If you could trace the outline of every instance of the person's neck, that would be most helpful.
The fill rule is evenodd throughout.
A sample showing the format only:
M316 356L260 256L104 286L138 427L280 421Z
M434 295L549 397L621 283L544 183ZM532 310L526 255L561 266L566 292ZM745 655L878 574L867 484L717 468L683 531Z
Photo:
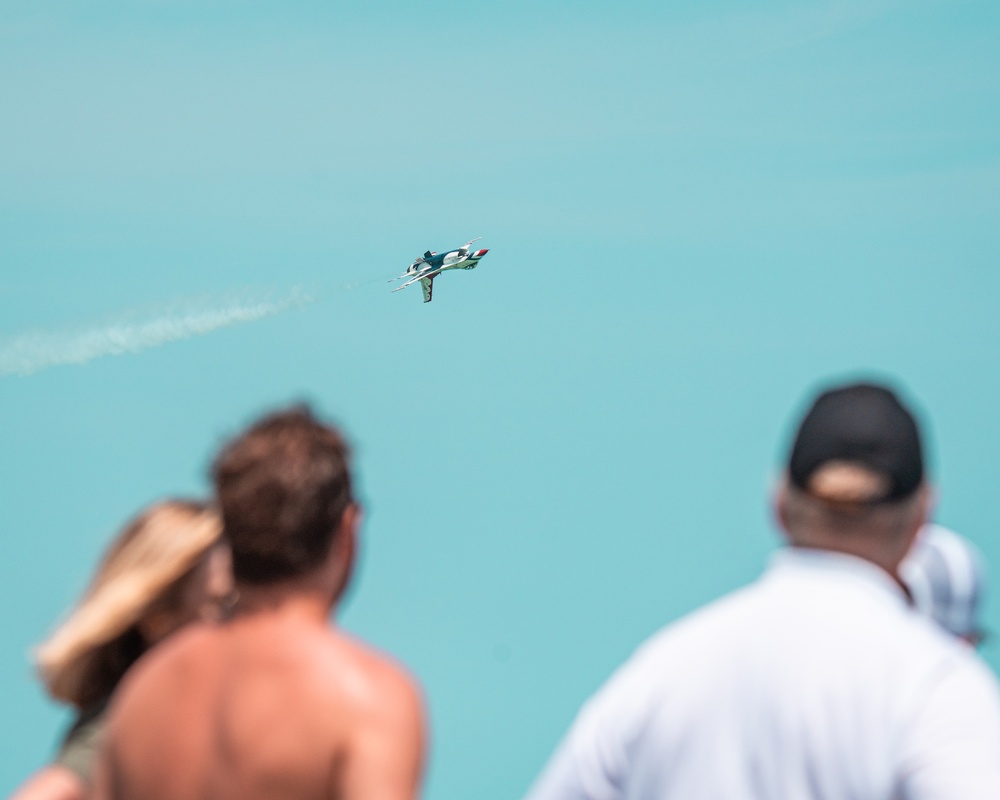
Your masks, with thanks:
M247 584L237 584L238 597L233 610L233 617L238 618L253 615L277 615L326 624L335 606L328 590L301 582L295 581L263 585Z
M830 552L851 556L865 560L880 568L885 572L908 593L906 586L898 575L898 568L901 560L898 554L880 547L867 547L854 541L846 541L842 538L833 536L825 537L821 540L803 541L790 541L791 546L803 549Z

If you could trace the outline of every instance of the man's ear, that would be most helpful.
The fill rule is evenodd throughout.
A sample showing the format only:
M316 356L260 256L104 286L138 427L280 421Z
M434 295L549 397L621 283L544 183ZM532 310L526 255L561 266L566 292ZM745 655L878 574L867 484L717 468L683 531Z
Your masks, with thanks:
M789 535L788 512L788 491L786 478L783 475L778 481L772 493L772 512L774 520L778 527L785 533L786 537Z
M906 531L909 545L913 543L922 528L931 518L936 499L936 492L930 484L925 484L918 489L919 494L917 498L913 516L908 530Z
M334 602L339 600L349 585L352 576L357 554L358 544L357 540L362 516L361 507L356 503L351 503L344 511L339 522L333 549L333 556L336 563L337 577L334 595Z
M360 506L355 503L351 503L344 511L341 518L336 536L339 547L348 548L351 552L352 558L356 545L357 534L361 524L362 512Z
M936 487L928 482L924 489L925 494L924 497L923 517L924 523L929 522L932 518L938 502L938 495Z

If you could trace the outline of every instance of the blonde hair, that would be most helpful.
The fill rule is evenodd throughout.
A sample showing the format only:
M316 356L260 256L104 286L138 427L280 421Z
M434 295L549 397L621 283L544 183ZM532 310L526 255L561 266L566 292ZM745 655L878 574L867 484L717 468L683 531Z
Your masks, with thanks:
M73 611L36 653L36 663L46 688L52 697L82 708L104 699L129 667L147 647L135 626L147 612L158 605L170 602L181 582L221 538L222 526L218 514L203 503L181 500L167 500L153 505L133 519L108 548L90 585Z

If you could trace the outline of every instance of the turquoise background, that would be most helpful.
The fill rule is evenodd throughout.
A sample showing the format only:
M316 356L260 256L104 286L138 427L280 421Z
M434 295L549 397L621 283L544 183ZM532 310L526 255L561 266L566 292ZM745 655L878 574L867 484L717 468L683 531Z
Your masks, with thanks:
M427 687L433 734L427 798L518 797L540 768L581 702L656 627L755 577L776 542L767 499L795 415L823 381L864 373L897 379L928 419L941 521L966 534L1000 565L997 407L1000 395L997 243L1000 215L1000 7L994 2L500 2L11 2L0 7L0 334L64 328L182 298L304 287L320 300L302 309L127 356L0 378L0 792L6 793L48 758L66 717L33 681L27 655L81 590L104 543L136 508L165 494L206 492L206 466L219 442L266 408L304 398L344 425L354 442L367 513L362 570L342 619L346 627L401 657ZM426 307L416 287L391 295L385 282L425 249L448 249L476 235L491 252L475 272L444 275ZM987 605L987 625L1000 630L996 592ZM1000 667L1000 645L983 653Z

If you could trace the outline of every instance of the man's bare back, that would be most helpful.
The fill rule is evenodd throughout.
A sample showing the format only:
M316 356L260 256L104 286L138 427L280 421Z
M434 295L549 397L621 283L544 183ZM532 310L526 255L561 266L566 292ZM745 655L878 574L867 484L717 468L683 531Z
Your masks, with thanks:
M413 681L394 663L295 607L250 614L218 627L203 627L182 636L147 664L141 665L123 688L110 722L111 739L97 797L137 800L319 800L323 798L362 798L400 800L417 795L423 757L423 717L419 695Z
M134 667L113 700L106 741L97 768L94 797L101 800L411 800L418 795L423 761L423 715L416 683L396 664L329 626L329 619L351 578L361 512L353 497L348 447L337 430L315 418L308 408L298 407L264 417L224 447L213 465L213 476L239 595L234 617L223 624L186 631Z

